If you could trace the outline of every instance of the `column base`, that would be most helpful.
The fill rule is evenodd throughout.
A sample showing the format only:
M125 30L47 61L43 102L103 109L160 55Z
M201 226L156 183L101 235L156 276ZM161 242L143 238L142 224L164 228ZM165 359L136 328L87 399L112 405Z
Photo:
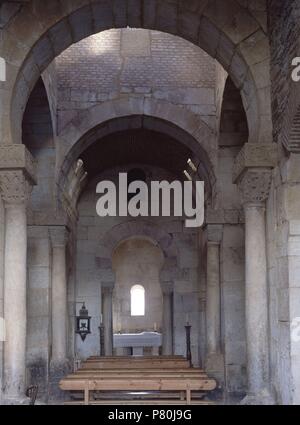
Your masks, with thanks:
M211 377L216 379L220 385L224 384L224 358L223 354L219 353L211 353L206 359L205 366L205 370L207 374Z
M263 389L265 390L262 390L256 394L250 394L246 395L244 399L240 402L240 405L274 405L276 404L274 396L271 393L268 389Z
M71 373L72 369L71 364L68 359L64 359L57 361L51 361L49 371L49 387L48 394L49 392L48 401L53 404L57 402L59 404L64 401L67 396L65 391L60 390L59 385L59 381L67 375Z
M4 405L29 405L30 403L30 398L25 397L21 397L5 398L5 397L1 400L1 404Z

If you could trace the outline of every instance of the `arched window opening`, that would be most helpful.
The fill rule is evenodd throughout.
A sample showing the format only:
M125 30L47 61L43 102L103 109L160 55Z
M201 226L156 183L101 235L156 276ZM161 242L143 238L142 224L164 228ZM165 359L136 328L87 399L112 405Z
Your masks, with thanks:
M139 285L134 285L131 289L131 316L144 316L145 314L145 290L143 286Z

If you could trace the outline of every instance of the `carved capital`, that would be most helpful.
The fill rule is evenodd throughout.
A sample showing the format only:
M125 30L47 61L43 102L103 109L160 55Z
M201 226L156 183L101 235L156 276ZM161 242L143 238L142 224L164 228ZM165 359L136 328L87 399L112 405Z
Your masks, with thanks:
M31 182L30 183L22 170L8 170L4 171L0 169L0 188L1 196L7 207L10 204L14 205L15 204L27 203L29 199L32 188Z
M272 178L271 170L257 169L249 169L242 177L239 183L239 189L241 196L242 202L244 205L249 204L255 204L262 203L267 200L270 190Z
M273 169L277 165L278 159L277 149L277 145L273 144L262 144L246 143L237 156L235 160L233 171L233 183L238 183L241 179L244 173L249 169L254 168Z
M181 272L177 264L178 263L172 265L172 261L171 264L165 264L161 270L160 271L160 276L159 274L161 284L172 282L177 278L179 278Z
M222 241L223 235L223 226L221 225L208 225L206 226L207 242L215 243L219 243L218 244Z
M24 144L12 144L10 145L0 146L0 171L23 171L24 175L31 184L34 185L36 184L36 162Z
M164 295L171 295L173 293L174 289L174 287L173 282L169 281L171 282L167 282L161 283L161 289Z
M102 286L101 289L102 295L107 296L112 296L113 291L115 282L112 281L110 282L102 282Z
M65 247L68 241L69 233L69 229L65 226L51 226L49 229L49 233L52 245L52 247Z

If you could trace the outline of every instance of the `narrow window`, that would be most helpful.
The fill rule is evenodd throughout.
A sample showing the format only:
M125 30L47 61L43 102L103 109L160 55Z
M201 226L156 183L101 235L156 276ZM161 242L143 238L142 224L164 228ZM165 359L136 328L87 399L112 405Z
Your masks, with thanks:
M143 286L139 285L134 285L131 289L131 316L144 316L145 314L145 291Z

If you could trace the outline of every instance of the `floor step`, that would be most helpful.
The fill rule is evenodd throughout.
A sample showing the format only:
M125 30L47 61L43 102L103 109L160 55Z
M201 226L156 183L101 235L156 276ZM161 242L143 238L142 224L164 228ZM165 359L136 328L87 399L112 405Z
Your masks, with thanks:
M105 400L89 401L89 405L187 405L186 401L182 400L173 400L175 399L167 400L159 400ZM190 405L214 405L215 403L210 401L196 400L192 400ZM84 401L71 401L63 403L65 405L84 405Z

